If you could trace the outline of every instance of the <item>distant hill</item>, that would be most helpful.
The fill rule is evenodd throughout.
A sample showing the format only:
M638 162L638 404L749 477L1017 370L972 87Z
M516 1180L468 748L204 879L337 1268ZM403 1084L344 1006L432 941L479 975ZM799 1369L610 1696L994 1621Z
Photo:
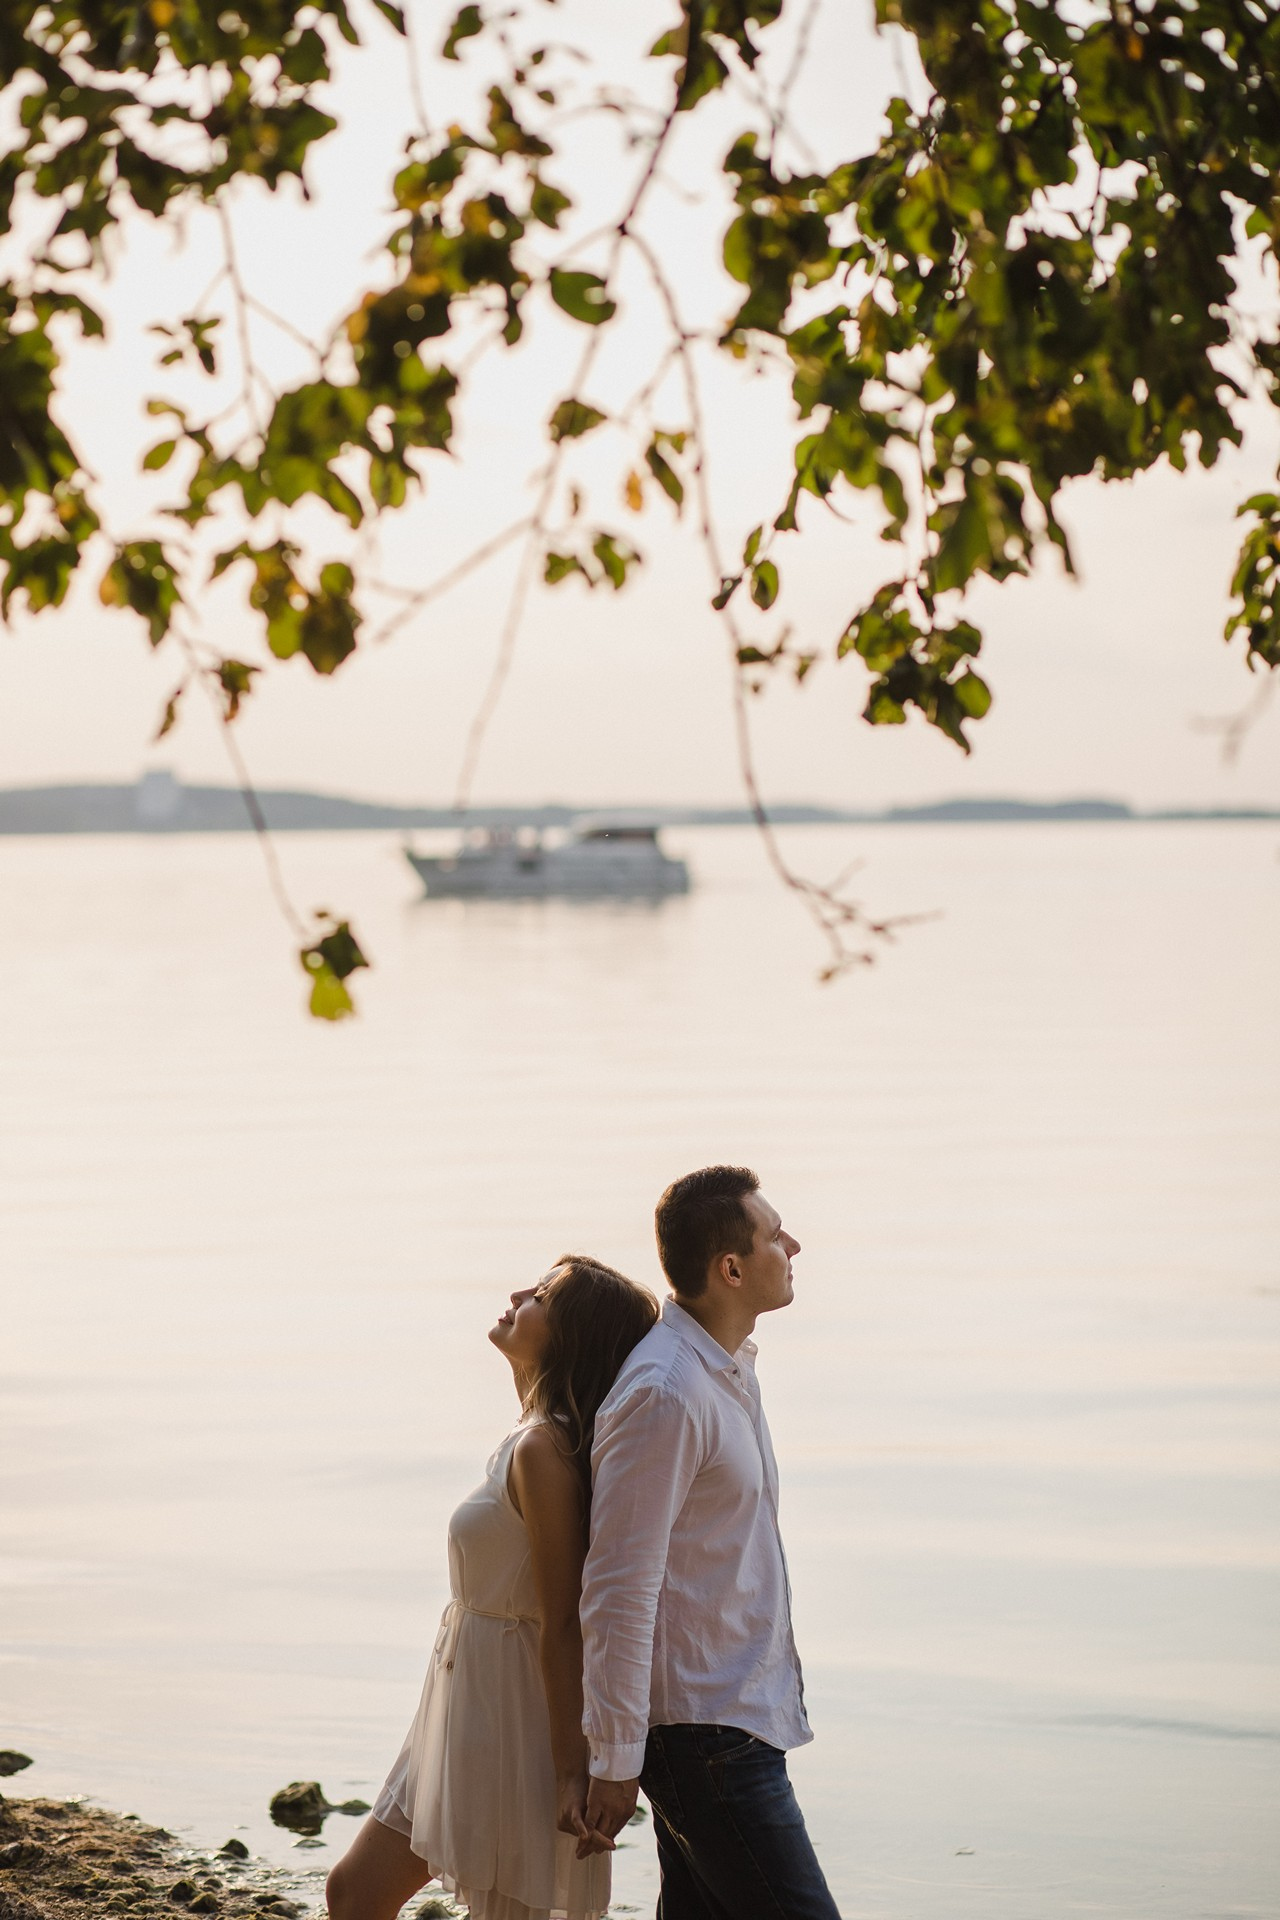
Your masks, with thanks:
M134 784L61 785L0 791L0 834L140 833L157 834L248 831L252 824L243 795L234 787L184 785L169 773L151 771ZM836 823L889 824L1176 820L1280 819L1280 808L1190 809L1140 813L1121 801L1088 797L1046 802L991 797L893 807L880 811L852 811L801 803L781 804L770 809L773 820L784 825ZM293 790L265 790L257 795L265 818L272 831L458 828L464 818L446 807L398 806ZM558 804L474 807L465 816L467 826L562 827L591 809ZM748 825L752 816L745 807L695 808L656 806L650 809L599 809L604 815L639 812L662 825Z

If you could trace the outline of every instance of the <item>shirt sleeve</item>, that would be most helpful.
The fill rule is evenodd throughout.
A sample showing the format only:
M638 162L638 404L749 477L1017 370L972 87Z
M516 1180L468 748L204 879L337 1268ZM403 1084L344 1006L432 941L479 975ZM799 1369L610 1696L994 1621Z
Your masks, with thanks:
M656 1614L667 1565L670 1536L699 1465L699 1441L694 1419L687 1405L661 1386L646 1381L598 1417L593 1452L593 1486L590 1545L584 1569L581 1615L584 1653L584 1725L593 1777L630 1781L641 1773L648 1730Z

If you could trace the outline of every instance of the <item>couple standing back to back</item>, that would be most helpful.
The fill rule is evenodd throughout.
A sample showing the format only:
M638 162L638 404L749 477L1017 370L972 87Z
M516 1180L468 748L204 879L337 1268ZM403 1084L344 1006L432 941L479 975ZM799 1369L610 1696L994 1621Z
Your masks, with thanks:
M491 1458L484 1483L456 1510L449 1527L450 1595L416 1717L371 1816L327 1882L331 1920L391 1920L411 1894L437 1876L475 1920L598 1920L609 1904L609 1857L643 1790L652 1808L661 1875L660 1920L839 1920L786 1774L785 1751L810 1740L778 1519L778 1473L756 1382L751 1334L760 1315L790 1304L796 1242L748 1169L712 1166L673 1182L655 1212L659 1257L673 1293L660 1311L646 1291L588 1256L564 1255L535 1286L517 1290L489 1337L512 1365L523 1416Z

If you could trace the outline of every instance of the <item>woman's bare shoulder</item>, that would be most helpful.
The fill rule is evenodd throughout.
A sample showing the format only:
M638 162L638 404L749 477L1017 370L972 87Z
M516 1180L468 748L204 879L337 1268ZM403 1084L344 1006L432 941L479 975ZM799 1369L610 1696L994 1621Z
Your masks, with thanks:
M541 1472L558 1467L572 1476L573 1469L564 1449L547 1420L537 1419L529 1422L521 1431L514 1447L512 1460L523 1468Z
M518 1492L520 1508L525 1509L530 1501L540 1504L553 1501L558 1505L567 1501L579 1506L582 1498L578 1475L572 1462L546 1421L531 1422L518 1438L511 1458L511 1480L514 1491Z

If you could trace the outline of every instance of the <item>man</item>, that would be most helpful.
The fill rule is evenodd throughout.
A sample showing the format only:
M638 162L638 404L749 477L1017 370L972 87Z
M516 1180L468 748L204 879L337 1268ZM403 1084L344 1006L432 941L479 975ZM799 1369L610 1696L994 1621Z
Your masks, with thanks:
M673 1292L656 1327L634 1348L596 1419L591 1538L583 1585L584 1717L592 1774L582 1846L609 1846L634 1811L640 1786L652 1806L661 1873L660 1920L839 1920L786 1773L785 1750L811 1740L790 1619L790 1590L777 1519L777 1470L755 1376L751 1334L759 1315L787 1306L793 1297L791 1262L799 1247L747 1168L710 1167L678 1179L663 1195L655 1212L659 1255Z

